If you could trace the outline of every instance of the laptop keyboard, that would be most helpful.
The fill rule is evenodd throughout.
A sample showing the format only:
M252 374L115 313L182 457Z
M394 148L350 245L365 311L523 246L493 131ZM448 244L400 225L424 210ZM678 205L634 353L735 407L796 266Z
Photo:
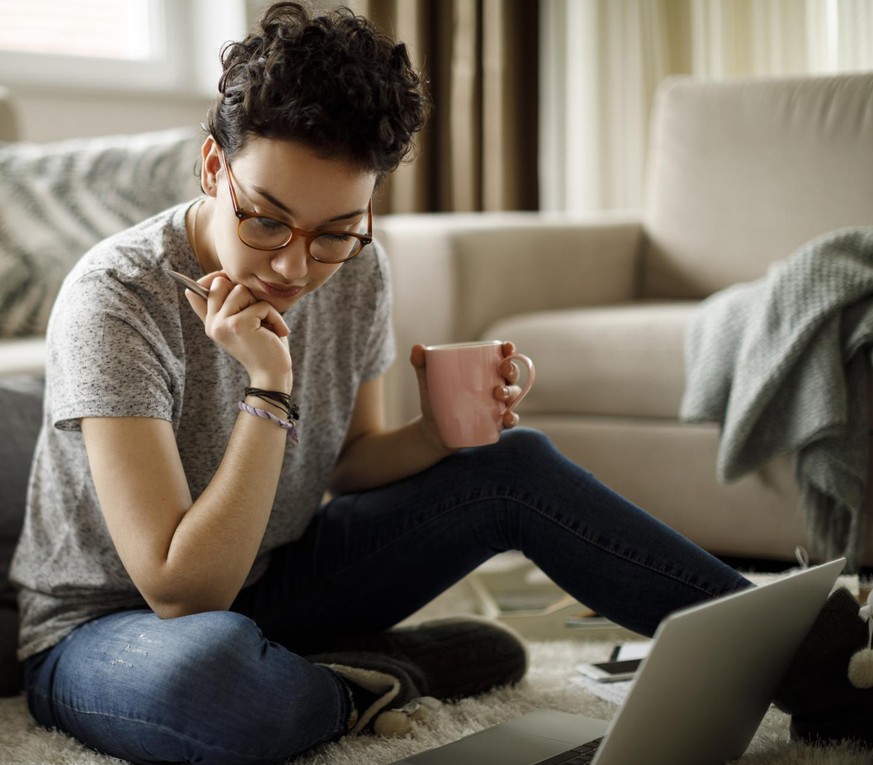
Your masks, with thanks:
M535 765L583 765L586 763L591 763L603 739L602 737L540 761Z

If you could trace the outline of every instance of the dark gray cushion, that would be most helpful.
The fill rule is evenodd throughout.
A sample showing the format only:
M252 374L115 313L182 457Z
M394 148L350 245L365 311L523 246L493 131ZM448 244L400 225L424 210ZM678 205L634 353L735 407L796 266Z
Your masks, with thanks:
M16 609L0 605L0 696L16 696L23 687L22 667L15 657L17 645L18 617Z
M27 486L33 453L41 423L42 411L43 379L35 377L0 378L0 695L16 694L20 687L20 667L15 658L18 623L14 591L9 582L9 570L11 559L23 522Z

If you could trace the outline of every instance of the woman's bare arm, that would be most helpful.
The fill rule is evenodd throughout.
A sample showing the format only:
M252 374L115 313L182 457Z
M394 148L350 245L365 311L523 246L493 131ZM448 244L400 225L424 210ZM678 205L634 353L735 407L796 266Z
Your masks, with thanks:
M204 493L192 502L171 425L168 421L146 418L85 418L81 425L95 486L110 535L131 578L152 609L162 618L228 608L241 588L255 558L270 515L284 454L286 433L272 422L240 413L219 468Z

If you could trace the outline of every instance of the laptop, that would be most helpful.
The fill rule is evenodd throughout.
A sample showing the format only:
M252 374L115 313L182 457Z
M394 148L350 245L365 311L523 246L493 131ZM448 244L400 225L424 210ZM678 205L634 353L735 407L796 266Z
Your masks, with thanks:
M844 558L793 573L765 585L744 590L673 613L660 624L651 647L624 702L611 722L550 710L539 710L439 747L396 761L393 765L557 765L561 763L591 762L595 765L627 765L634 762L649 765L701 765L721 763L741 757L749 745L793 657L814 622L844 566ZM588 756L572 750L584 748L595 741Z

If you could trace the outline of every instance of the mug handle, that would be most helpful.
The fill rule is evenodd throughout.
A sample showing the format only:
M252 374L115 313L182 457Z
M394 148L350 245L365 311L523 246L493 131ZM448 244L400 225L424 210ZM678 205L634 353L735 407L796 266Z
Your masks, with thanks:
M511 401L506 403L506 412L513 412L515 407L521 402L531 389L535 379L535 368L531 359L523 354L516 352L502 359L501 364L504 359L516 360L520 361L527 370L527 379L519 394Z

